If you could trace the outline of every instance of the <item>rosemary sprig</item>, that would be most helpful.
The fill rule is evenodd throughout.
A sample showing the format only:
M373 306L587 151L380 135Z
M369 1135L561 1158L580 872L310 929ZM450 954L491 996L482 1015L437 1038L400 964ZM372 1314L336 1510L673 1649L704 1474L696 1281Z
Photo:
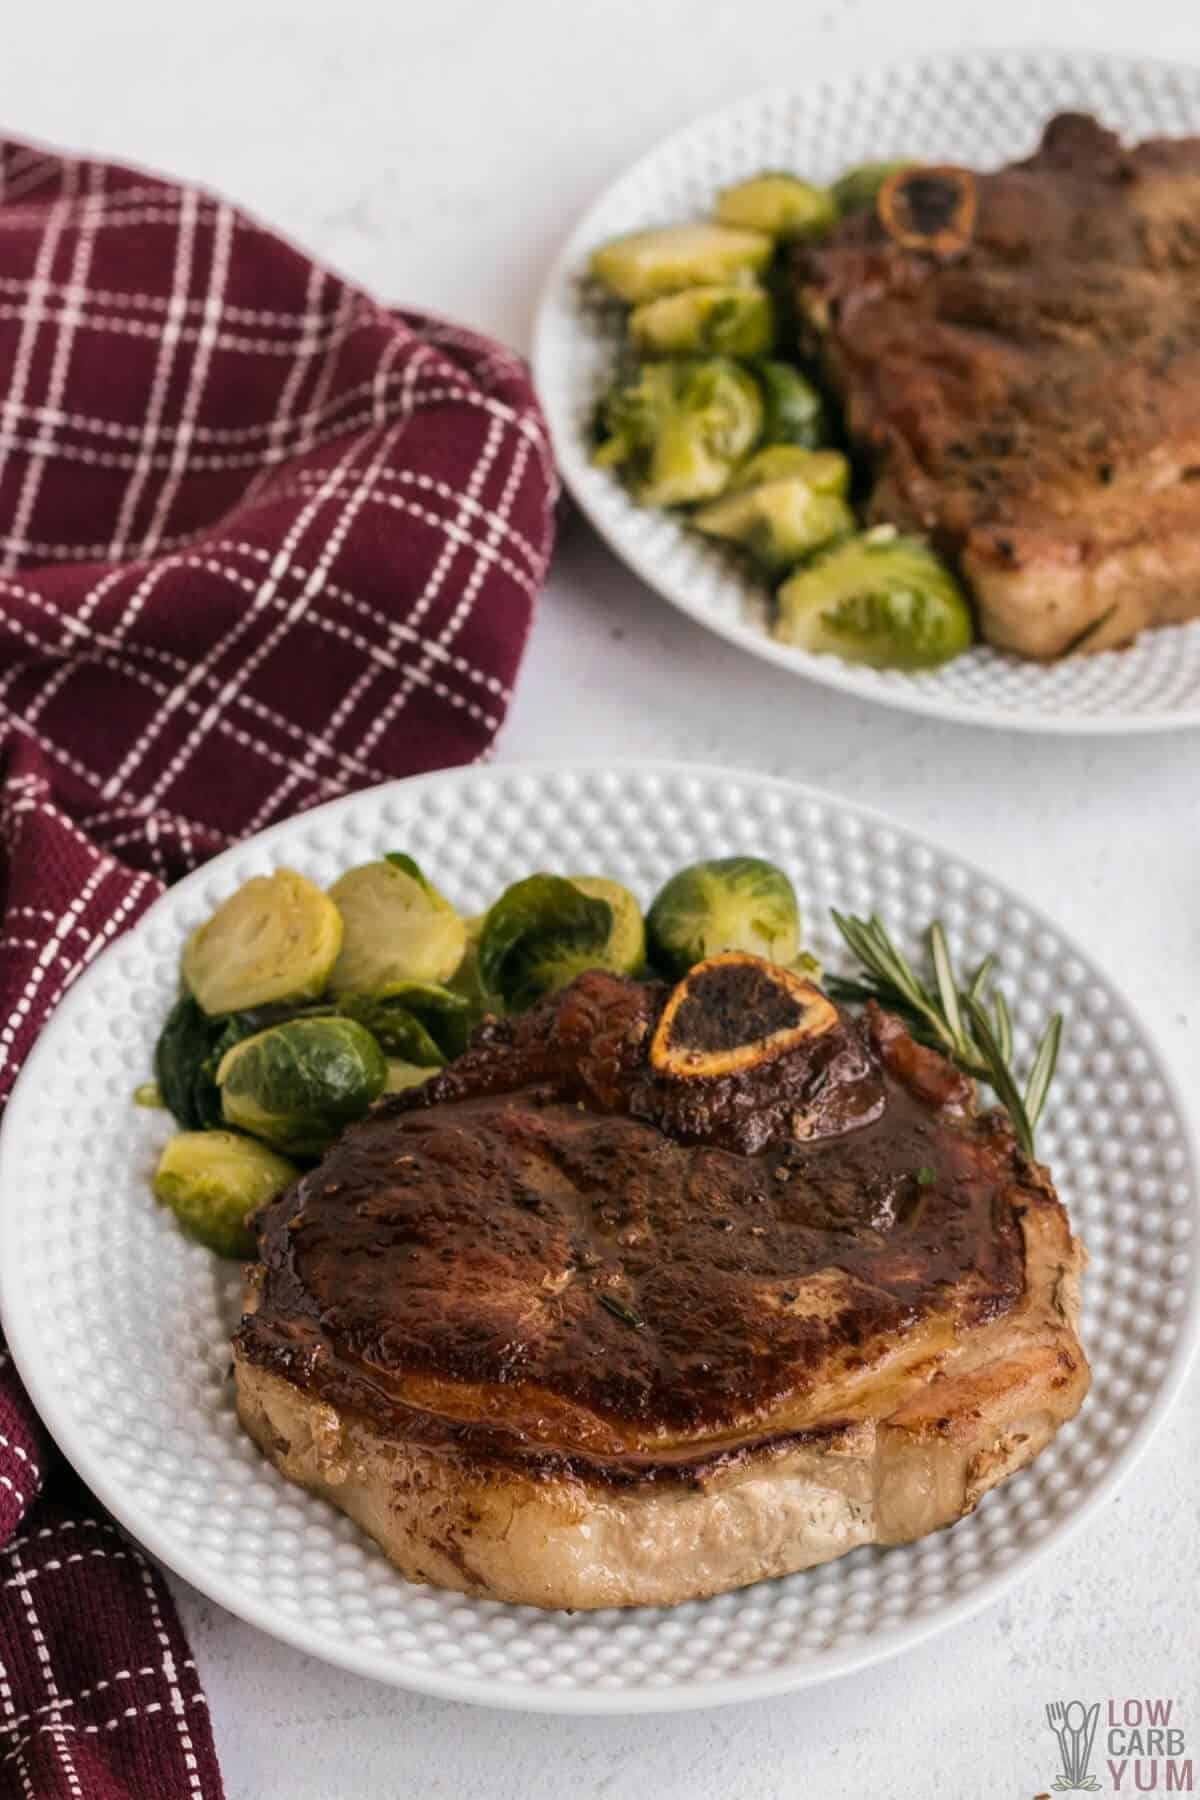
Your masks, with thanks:
M825 986L835 999L861 1003L871 998L902 1016L917 1039L940 1050L969 1075L990 1086L1009 1114L1025 1154L1034 1156L1034 1135L1055 1071L1062 1037L1062 1015L1055 1013L1037 1045L1023 1093L1013 1072L1013 1033L1011 1015L1004 994L992 986L995 958L987 956L964 985L954 969L943 926L936 920L927 933L932 980L923 980L895 945L877 916L864 919L832 911L833 921L864 973L850 977L828 975Z

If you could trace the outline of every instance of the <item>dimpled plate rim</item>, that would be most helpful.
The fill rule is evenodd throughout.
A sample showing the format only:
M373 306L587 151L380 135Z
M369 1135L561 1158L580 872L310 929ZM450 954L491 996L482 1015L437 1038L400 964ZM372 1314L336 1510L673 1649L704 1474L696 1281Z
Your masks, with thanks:
M914 674L870 669L780 643L766 629L766 589L743 571L737 559L665 515L634 505L613 473L590 465L587 423L616 350L615 327L580 302L578 283L591 248L609 237L681 215L657 198L662 189L683 183L706 194L763 166L763 157L747 151L756 131L778 144L800 131L785 120L820 103L846 133L846 145L804 159L814 178L829 179L856 161L916 151L926 157L993 164L1027 152L1046 111L1063 106L1092 106L1110 122L1138 135L1200 127L1200 68L1129 54L1045 48L944 52L816 76L806 89L771 87L694 119L639 159L601 193L570 234L547 275L535 313L532 367L564 483L601 537L638 577L686 615L752 655L836 690L925 716L987 728L1070 735L1147 733L1200 726L1200 620L1146 632L1131 648L1041 666L979 645L940 669ZM927 114L930 88L948 98L969 82L979 95L1006 85L1013 132L957 119L952 150L924 125L925 142L904 139L899 100L919 101L918 114ZM866 138L845 116L854 107L873 118ZM1021 99L1021 83L1040 83L1039 98ZM785 148L768 161L791 161Z
M519 764L418 777L341 799L277 826L216 858L172 889L74 985L43 1032L15 1088L0 1137L0 1313L16 1365L53 1437L93 1492L151 1553L202 1592L249 1622L304 1651L355 1672L438 1697L518 1710L596 1714L670 1711L734 1702L809 1686L893 1656L968 1618L1012 1587L1021 1574L1090 1516L1137 1460L1178 1392L1195 1346L1200 1315L1200 1266L1186 1246L1195 1236L1198 1156L1196 1131L1169 1065L1133 1008L1113 989L1093 960L1002 883L931 840L876 811L786 780L672 762L579 762L551 765ZM769 818L803 817L808 830L826 833L813 844L815 862L831 861L830 841L872 839L877 865L894 875L901 860L941 882L945 910L963 912L956 893L1002 920L1008 948L1027 957L1043 1008L1051 975L1035 961L1053 953L1065 980L1138 1059L1139 1072L1162 1088L1158 1113L1182 1146L1173 1164L1178 1207L1170 1293L1176 1302L1168 1355L1157 1354L1158 1374L1098 1480L1076 1468L1075 1481L1087 1483L1032 1543L1012 1543L1013 1531L988 1505L1045 1469L1074 1428L1069 1424L1033 1467L988 1497L974 1515L949 1531L888 1551L862 1550L825 1567L679 1608L564 1615L472 1599L403 1582L341 1515L286 1483L253 1451L253 1481L275 1487L275 1505L301 1514L312 1534L338 1537L327 1560L344 1568L346 1544L358 1545L402 1612L424 1602L457 1615L447 1654L460 1636L504 1633L503 1643L535 1641L548 1649L586 1631L612 1641L618 1658L636 1656L631 1643L665 1636L672 1646L710 1615L736 1633L745 1614L765 1638L781 1600L813 1581L854 1593L928 1583L927 1570L953 1556L957 1535L986 1529L980 1522L995 1517L1010 1544L984 1550L991 1566L954 1599L941 1601L907 1622L859 1636L857 1641L738 1673L726 1669L712 1678L649 1682L631 1673L621 1685L553 1686L524 1672L515 1680L407 1663L402 1654L362 1645L259 1597L158 1518L139 1487L113 1478L37 1334L33 1257L25 1267L27 1241L36 1254L54 1234L44 1221L42 1184L23 1184L20 1172L37 1150L36 1109L67 1065L70 1034L95 997L131 982L117 965L170 940L172 962L157 977L163 1002L171 995L170 970L187 929L249 873L290 861L331 866L330 845L338 848L337 865L394 843L397 832L435 814L454 817L459 838L513 796L550 814L595 792L613 810L632 815L649 799L656 804L656 841L664 796L722 808L714 851L734 846L756 807L758 842L771 854ZM137 1230L144 1236L167 1227L174 1253L192 1257L198 1280L212 1289L212 1258L181 1240L161 1213L132 1190ZM595 845L571 843L569 855L594 856L629 877L636 857L598 835ZM142 1072L145 1043L124 1053L121 1076L102 1090L111 1096L129 1091ZM1120 1337L1120 1321L1089 1317L1085 1299L1085 1341L1096 1368L1106 1325ZM236 1476L250 1446L234 1431L228 1454L229 1473ZM833 947L827 928L818 921L805 936L819 950ZM1017 999L1017 1044L1028 1049L1028 1022ZM1096 1386L1087 1404L1096 1416L1107 1396ZM218 1326L217 1348L228 1358L219 1323L219 1302L209 1304ZM852 867L868 867L860 850L844 852ZM518 847L509 862L528 867ZM130 1167L129 1182L145 1183Z

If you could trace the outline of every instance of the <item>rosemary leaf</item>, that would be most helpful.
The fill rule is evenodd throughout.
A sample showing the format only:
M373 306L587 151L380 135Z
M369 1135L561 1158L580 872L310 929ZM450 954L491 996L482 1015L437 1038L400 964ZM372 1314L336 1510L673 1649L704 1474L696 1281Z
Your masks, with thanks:
M973 975L967 991L969 997L976 1000L982 1000L995 967L996 960L993 954L988 954L981 962Z
M1024 1102L1002 1053L986 1010L980 1003L964 996L976 1039L982 1053L987 1072L986 1078L1008 1112L1022 1149L1031 1159L1034 1154L1033 1131L1025 1110Z
M944 931L940 921L935 921L929 928L928 937L930 952L943 1013L956 1045L960 1049L965 1047L965 1034L959 1006L957 980L954 972Z
M637 1329L644 1328L645 1319L631 1307L610 1293L602 1292L597 1295L598 1302L614 1316L630 1327Z
M1013 1052L1013 1038L1011 1016L1003 993L997 989L992 998L992 1007L996 1037L1002 1058L1006 1064L1011 1064Z
M1031 1128L1036 1129L1057 1064L1063 1028L1062 1014L1056 1013L1052 1018L1038 1046L1027 1082L1024 1105Z

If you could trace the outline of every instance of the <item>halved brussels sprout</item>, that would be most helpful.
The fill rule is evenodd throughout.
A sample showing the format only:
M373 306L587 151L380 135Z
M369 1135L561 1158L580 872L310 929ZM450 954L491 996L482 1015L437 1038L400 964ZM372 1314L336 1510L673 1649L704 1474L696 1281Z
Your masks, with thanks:
M740 951L784 965L793 964L799 952L799 911L795 891L785 872L761 857L739 855L699 862L680 871L665 884L650 907L646 921L651 963L664 974L678 980L694 965L724 951Z
M222 1118L220 1102L210 1058L222 1030L221 1022L210 1019L191 995L184 995L174 1004L159 1035L154 1056L154 1075L164 1103L181 1127L189 1131L219 1124Z
M786 242L821 236L832 228L838 216L836 204L829 190L814 185L789 173L765 171L758 175L722 191L718 199L717 218L721 224L759 230Z
M648 301L634 308L629 320L629 340L637 352L653 356L686 353L720 353L736 356L755 356L769 351L775 336L774 310L770 296L761 288L744 285L722 284L694 288Z
M414 1087L422 1085L436 1072L434 1068L413 1063L397 1058L389 1058L387 1062L387 1071L383 1092L389 1094L404 1092Z
M899 535L893 526L882 526L835 545L791 576L778 590L775 636L801 648L879 667L912 670L935 667L962 653L972 641L972 622L968 603L952 572L921 539Z
M342 922L335 904L312 883L290 869L280 869L270 876L252 878L218 908L211 918L191 935L183 951L182 972L187 987L205 1013L216 1016L262 1005L315 999L324 989L342 945Z
M371 993L349 992L338 997L338 1013L356 1020L369 1031L389 1057L400 1057L425 1068L439 1067L465 1049L469 1028L469 1006L465 997L437 984L398 981Z
M883 185L894 174L914 166L911 158L889 161L867 162L850 169L833 184L831 193L839 215L844 216L873 206Z
M598 248L591 256L590 269L593 277L619 299L635 304L692 287L748 279L764 268L772 256L772 240L761 233L710 224L682 224L624 235Z
M387 1072L385 1055L371 1033L351 1018L322 1017L296 1020L270 1028L233 1046L224 1056L216 1073L226 1122L296 1156L320 1156L345 1126L362 1117L383 1088Z
M334 994L349 991L371 992L402 980L442 984L457 970L465 948L465 928L459 914L428 880L412 857L396 853L347 871L328 891L344 923L344 939L328 983Z
M830 435L830 424L824 400L815 385L797 367L776 359L764 358L754 364L764 402L762 437L767 445L784 444L816 449L827 443Z
M727 491L730 495L791 477L798 477L816 493L846 498L849 492L851 473L848 459L839 452L831 450L809 450L798 445L777 444L758 451L736 472Z
M735 466L755 446L763 424L763 400L755 377L728 358L675 359L644 365L633 377L619 378L602 405L603 440L592 457L598 467L620 467L636 498L648 505L681 505L714 497L726 487Z
M855 530L856 518L845 501L836 495L818 493L799 475L766 482L722 497L693 514L692 523L705 534L743 546L768 573L774 574L786 569L822 545Z
M646 952L645 926L640 906L629 889L609 878L573 874L567 879L589 897L607 902L612 910L612 922L599 959L582 966L604 968L618 974L635 975L644 967Z
M247 1219L292 1183L299 1173L292 1164L264 1146L231 1131L188 1131L172 1137L163 1150L152 1184L157 1200L170 1207L185 1233L221 1256L248 1259L255 1254L255 1236Z
M466 946L459 967L446 986L466 1002L467 1009L466 1022L468 1034L488 1014L498 1015L504 1012L504 1004L500 995L485 988L479 969L479 945L486 914L479 914L465 920Z
M486 914L479 947L479 972L486 988L500 993L507 1007L520 1011L545 994L566 984L585 968L601 966L613 932L615 913L607 899L590 896L571 880L541 872L509 886Z

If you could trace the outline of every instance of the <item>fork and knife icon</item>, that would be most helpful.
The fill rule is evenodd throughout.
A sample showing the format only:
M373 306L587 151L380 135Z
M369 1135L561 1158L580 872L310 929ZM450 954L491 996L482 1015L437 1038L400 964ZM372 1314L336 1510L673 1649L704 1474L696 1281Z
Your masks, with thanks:
M1087 1708L1077 1700L1065 1704L1060 1701L1051 1702L1046 1706L1047 1723L1058 1739L1063 1774L1051 1784L1057 1791L1099 1791L1100 1783L1088 1771L1100 1708L1098 1702Z

